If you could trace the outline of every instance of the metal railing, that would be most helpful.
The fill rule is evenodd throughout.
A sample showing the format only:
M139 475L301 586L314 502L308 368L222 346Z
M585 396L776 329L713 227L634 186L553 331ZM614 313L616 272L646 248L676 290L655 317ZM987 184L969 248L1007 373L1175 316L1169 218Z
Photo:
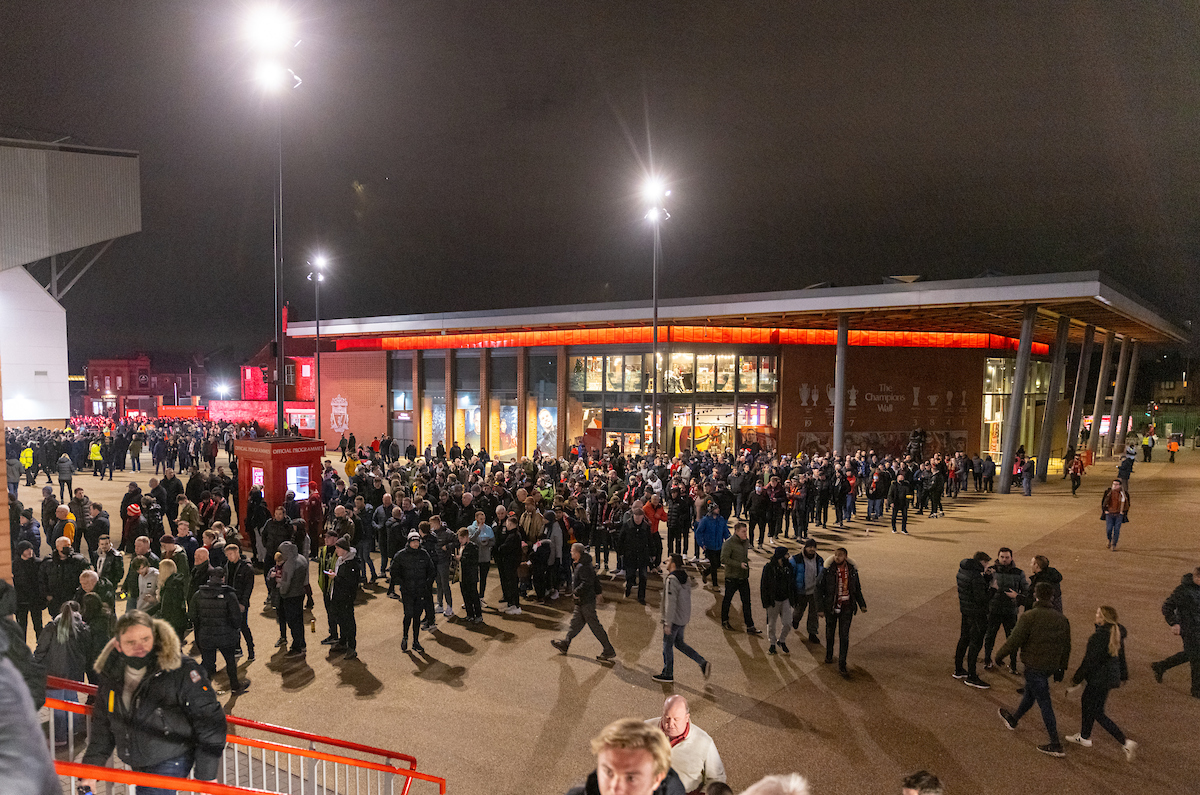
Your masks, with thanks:
M236 788L228 791L257 791L298 795L394 795L397 777L403 780L399 795L409 795L414 780L437 785L439 794L445 794L445 779L416 771L417 759L410 755L234 716L226 716L231 727L272 735L273 739L263 739L232 733L227 734L219 779L219 785ZM45 706L50 713L49 743L52 755L56 748L55 712L65 713L67 729L64 745L68 764L74 764L86 745L77 749L75 739L80 719L90 736L91 706L48 697ZM96 686L47 676L47 689L95 695ZM96 781L105 780L107 795L118 795L123 791L112 784L125 784L128 795L134 795L138 782L149 787L148 783L95 775ZM302 741L306 747L276 741L279 737ZM132 772L119 767L98 769L119 772L127 778ZM347 751L378 759L365 759L348 756L336 751ZM317 746L327 746L332 750L320 750ZM212 782L195 782L208 786Z

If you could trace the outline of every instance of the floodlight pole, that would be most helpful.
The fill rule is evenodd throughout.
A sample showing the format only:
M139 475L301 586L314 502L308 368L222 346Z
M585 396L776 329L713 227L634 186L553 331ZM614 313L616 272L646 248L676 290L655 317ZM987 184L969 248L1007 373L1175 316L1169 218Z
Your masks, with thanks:
M284 387L285 378L284 324L283 317L284 307L282 294L283 272L283 207L282 122L282 95L277 97L275 130L276 134L277 176L275 188L274 213L273 220L275 322L276 360L276 436L281 437L285 435Z

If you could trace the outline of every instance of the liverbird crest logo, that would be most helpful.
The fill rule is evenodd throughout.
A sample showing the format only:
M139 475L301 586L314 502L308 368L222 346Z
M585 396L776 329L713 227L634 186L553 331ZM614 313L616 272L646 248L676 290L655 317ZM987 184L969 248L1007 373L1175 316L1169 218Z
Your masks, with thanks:
M349 418L347 410L348 401L339 394L330 401L330 417L329 415L330 429L336 433L343 433L349 431Z

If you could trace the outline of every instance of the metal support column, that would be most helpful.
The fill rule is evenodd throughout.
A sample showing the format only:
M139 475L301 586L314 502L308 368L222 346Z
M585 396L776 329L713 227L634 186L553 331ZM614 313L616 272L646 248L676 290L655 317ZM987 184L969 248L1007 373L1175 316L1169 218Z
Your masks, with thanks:
M491 361L490 349L483 347L480 351L480 415L479 432L480 440L478 453L489 449L491 445L490 421Z
M1131 408L1133 393L1136 381L1140 347L1140 343L1134 340L1132 350L1120 416L1120 427L1123 431L1130 422L1131 418ZM1118 441L1122 449L1125 445L1125 436L1123 433Z
M567 350L566 346L557 346L556 351L556 387L557 419L557 441L555 455L560 458L565 456L570 444L567 439L568 423L567 411L568 389L568 371Z
M1089 324L1085 329L1076 376L1070 417L1068 422L1067 447L1074 448L1078 451L1078 447L1087 382L1090 375L1090 362L1093 350L1095 327Z
M1120 418L1117 414L1120 412L1124 395L1124 389L1132 347L1132 342L1128 336L1122 340L1114 391L1112 406L1110 410L1110 419L1109 432L1105 441L1104 452L1105 456L1112 456L1114 448L1119 439L1123 440L1124 434L1123 430L1120 426Z
M444 444L448 453L453 444L459 444L461 450L461 441L457 436L457 395L455 389L455 349L445 349L445 407L446 424ZM434 445L436 450L436 444L438 440L434 440Z
M1108 392L1109 378L1109 373L1111 366L1111 356L1115 338L1114 332L1107 331L1105 337L1100 367L1097 379L1097 386L1092 415L1092 425L1088 441L1088 449L1092 454L1094 458L1098 451L1102 415Z
M849 318L848 314L840 314L838 318L836 351L835 358L835 369L833 435L831 442L831 450L836 457L845 455L844 446L845 415L846 407L846 363L848 348L848 338Z
M528 348L520 346L517 350L517 435L516 456L518 460L532 453L527 443L529 390L528 379Z
M1029 366L1037 308L1036 304L1025 305L1013 380L1012 391L1005 414L998 489L999 493L1006 494L1010 492L1013 476L1013 467L1019 442L1027 376Z
M1059 317L1054 348L1052 352L1052 364L1047 396L1038 448L1035 475L1038 482L1046 482L1049 462L1054 434L1059 392L1062 388L1065 373L1067 340L1070 328L1070 318L1064 315Z
M411 414L412 442L417 451L417 456L422 456L425 445L430 444L430 440L425 438L423 432L423 396L421 390L422 351L414 350L412 354L412 409Z

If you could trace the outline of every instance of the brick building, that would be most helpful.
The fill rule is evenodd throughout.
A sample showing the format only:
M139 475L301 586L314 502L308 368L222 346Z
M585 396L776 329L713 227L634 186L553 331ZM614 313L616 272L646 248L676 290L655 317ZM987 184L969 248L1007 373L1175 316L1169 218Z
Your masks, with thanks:
M196 398L217 397L218 379L207 372L202 355L138 354L126 357L88 360L85 371L87 389L83 404L84 415L153 416L158 402L168 405L192 404Z

